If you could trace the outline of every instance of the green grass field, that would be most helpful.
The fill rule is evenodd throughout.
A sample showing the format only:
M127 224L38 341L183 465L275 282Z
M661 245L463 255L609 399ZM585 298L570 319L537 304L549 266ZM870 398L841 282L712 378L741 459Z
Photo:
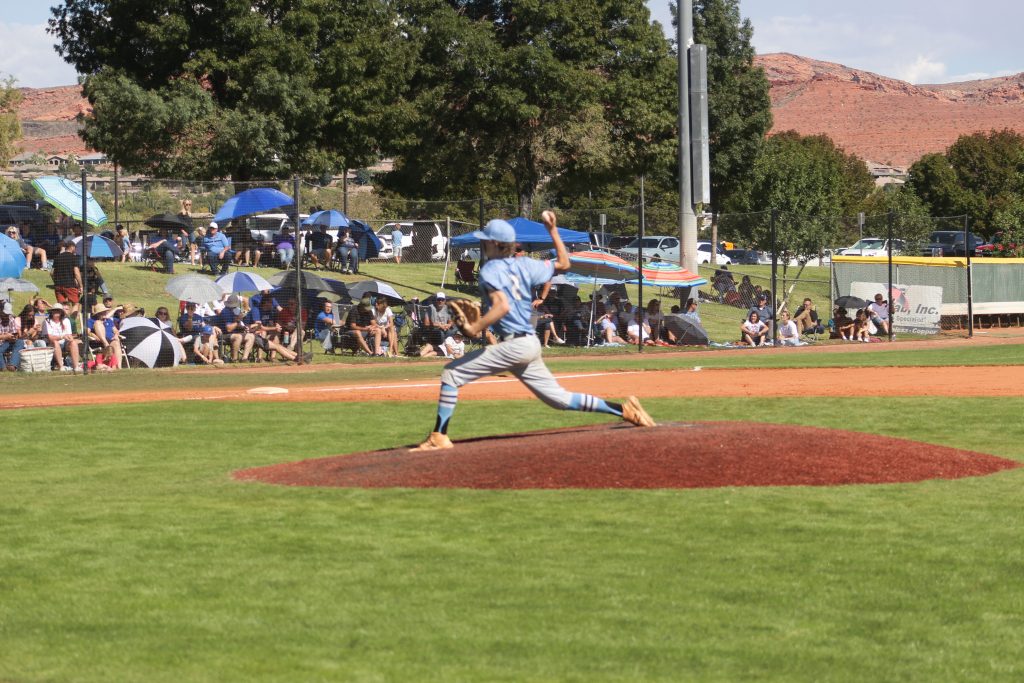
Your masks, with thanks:
M277 487L231 481L234 469L416 442L434 419L429 403L266 404L181 402L0 411L5 444L0 475L0 681L625 681L1020 680L1024 672L1024 551L1019 499L1024 469L973 479L876 486L630 491L357 490ZM676 399L645 401L655 419L737 419L850 428L982 451L1024 462L1024 398ZM957 365L1019 363L1021 346L755 356L723 353L699 365ZM452 432L458 438L604 421L598 416L553 412L537 402L466 402L459 405ZM0 387L8 396L30 390L66 391L100 382L155 382L155 386L199 386L210 377L234 382L247 373L131 373L118 377L46 378L32 386L7 376ZM365 378L436 376L436 363L318 370L326 379ZM687 367L685 356L612 356L600 368ZM558 371L596 368L594 362L564 357L550 363Z

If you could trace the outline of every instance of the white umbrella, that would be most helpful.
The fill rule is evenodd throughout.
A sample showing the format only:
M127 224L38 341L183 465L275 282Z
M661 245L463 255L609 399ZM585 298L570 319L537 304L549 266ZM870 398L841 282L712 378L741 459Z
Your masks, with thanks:
M214 281L206 277L195 274L184 274L173 278L168 281L164 289L178 300L200 304L219 300L225 293L224 289Z

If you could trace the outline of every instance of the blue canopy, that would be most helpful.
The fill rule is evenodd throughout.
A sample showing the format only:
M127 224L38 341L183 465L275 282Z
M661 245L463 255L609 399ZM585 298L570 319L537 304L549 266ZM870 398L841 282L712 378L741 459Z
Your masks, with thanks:
M214 221L218 223L239 217L267 212L279 208L293 205L294 201L292 197L274 188L253 188L237 194L226 201L219 209L214 217Z
M528 251L536 251L550 246L553 242L545 227L542 223L520 217L516 217L508 221L515 230L516 240ZM557 228L564 244L579 243L589 243L589 237L587 233L563 228ZM452 238L452 246L459 247L477 246L480 240L471 233Z

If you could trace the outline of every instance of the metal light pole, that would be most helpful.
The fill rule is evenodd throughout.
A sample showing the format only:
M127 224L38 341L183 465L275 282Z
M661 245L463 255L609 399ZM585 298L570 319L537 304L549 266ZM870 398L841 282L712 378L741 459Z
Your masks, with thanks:
M678 165L680 202L679 213L679 229L683 266L695 274L698 272L697 259L697 223L693 205L691 181L691 169L688 50L692 42L692 29L693 13L692 0L678 0L677 31L678 81L678 134L679 142Z

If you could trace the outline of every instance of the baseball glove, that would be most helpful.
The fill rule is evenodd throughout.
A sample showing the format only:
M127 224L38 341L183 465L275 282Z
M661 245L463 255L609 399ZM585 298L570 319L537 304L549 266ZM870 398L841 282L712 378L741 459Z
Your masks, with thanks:
M468 327L475 324L481 318L481 308L479 303L475 301L461 299L449 301L448 305L454 323L461 332L468 337L476 337L476 333Z

